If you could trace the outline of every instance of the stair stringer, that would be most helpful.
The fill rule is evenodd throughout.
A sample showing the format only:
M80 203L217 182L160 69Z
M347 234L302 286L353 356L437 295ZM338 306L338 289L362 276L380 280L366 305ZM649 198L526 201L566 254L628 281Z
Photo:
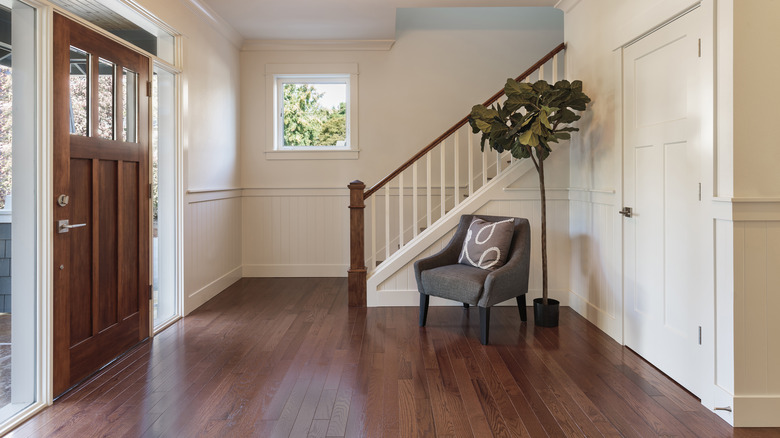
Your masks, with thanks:
M474 213L491 201L505 197L504 189L530 171L535 171L533 165L530 160L522 160L514 162L484 186L475 192L437 221L380 264L367 278L367 307L395 306L399 303L382 301L378 288L381 284L408 264L418 258L422 252L438 241L457 226L461 215Z

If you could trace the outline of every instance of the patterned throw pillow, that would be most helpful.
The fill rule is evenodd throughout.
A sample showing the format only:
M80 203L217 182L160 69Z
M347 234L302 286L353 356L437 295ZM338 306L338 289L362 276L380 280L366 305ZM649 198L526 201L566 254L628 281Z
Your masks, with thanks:
M497 222L489 222L479 218L474 218L469 227L458 262L462 264L473 266L489 270L493 270L503 266L506 262L514 231L514 219L509 219Z

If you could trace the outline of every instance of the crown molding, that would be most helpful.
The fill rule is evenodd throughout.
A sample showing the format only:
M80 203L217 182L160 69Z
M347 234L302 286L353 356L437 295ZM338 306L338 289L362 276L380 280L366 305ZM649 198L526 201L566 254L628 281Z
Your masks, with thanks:
M394 44L396 40L246 40L241 48L242 51L389 51Z
M204 21L211 26L236 47L240 49L244 41L243 36L239 33L226 21L210 7L200 0L181 0L184 4Z
M571 11L576 5L580 3L581 0L560 0L553 6L556 8L561 10L565 13L567 13Z

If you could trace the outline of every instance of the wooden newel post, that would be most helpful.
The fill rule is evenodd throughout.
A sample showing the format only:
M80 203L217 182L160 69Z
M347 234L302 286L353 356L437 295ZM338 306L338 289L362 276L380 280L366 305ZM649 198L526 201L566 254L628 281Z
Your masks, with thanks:
M350 195L350 267L348 271L348 301L350 307L366 307L367 275L367 270L365 265L364 242L364 194L365 184L358 180L349 183Z

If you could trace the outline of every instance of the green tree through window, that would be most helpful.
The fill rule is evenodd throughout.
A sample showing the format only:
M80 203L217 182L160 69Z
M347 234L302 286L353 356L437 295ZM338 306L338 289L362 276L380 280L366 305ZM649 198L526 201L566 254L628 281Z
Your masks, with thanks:
M322 102L324 93L318 91L315 85L309 84L284 83L283 88L283 134L284 146L341 146L346 140L346 103L342 102L332 108L325 108Z

